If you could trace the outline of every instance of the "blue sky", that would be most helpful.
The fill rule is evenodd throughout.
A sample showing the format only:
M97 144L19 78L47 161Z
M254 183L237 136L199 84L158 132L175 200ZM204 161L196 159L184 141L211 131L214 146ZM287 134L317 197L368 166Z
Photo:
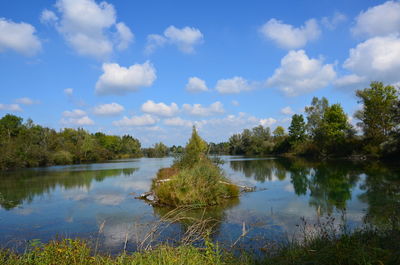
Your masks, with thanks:
M206 140L217 142L226 140L233 134L260 124L274 128L279 125L288 127L292 113L301 113L314 96L326 96L331 103L341 103L350 118L359 107L354 92L367 86L372 79L391 84L400 84L400 1L394 1L209 1L110 1L103 2L92 0L12 1L0 0L0 115L11 113L25 118L32 118L36 123L58 129L69 127L82 127L92 132L101 131L112 134L130 134L140 139L145 147L161 141L169 145L185 143L194 123Z

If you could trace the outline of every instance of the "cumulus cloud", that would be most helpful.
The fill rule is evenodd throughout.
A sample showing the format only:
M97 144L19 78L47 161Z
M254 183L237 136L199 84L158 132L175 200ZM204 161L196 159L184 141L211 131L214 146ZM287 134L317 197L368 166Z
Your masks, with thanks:
M15 102L23 105L31 105L39 103L39 102L28 97L21 97L23 98L19 98L15 100Z
M185 89L190 92L196 93L197 92L203 92L208 91L208 88L204 80L201 79L197 77L191 77L188 79L188 83L186 85Z
M117 34L118 41L117 48L119 50L123 50L127 48L132 43L134 39L134 35L129 28L123 23L121 22L116 24Z
M88 114L86 112L80 109L75 109L71 111L64 111L62 115L65 117L75 118L85 116Z
M157 123L158 121L158 119L148 114L144 114L146 115L138 116L133 116L130 118L129 118L125 116L121 120L115 121L113 123L114 126L122 127L137 126L144 126L153 125Z
M0 53L8 50L12 50L18 53L28 56L32 56L38 53L41 49L41 42L35 34L35 28L31 25L27 23L22 22L16 23L10 20L6 20L5 18L0 18Z
M148 61L142 64L135 64L129 67L123 67L116 63L104 63L102 67L103 69L103 73L100 77L96 84L96 94L124 94L127 92L137 91L141 87L148 87L152 85L156 78L156 71L152 64Z
M57 22L58 21L58 17L57 16L53 11L46 9L44 9L41 14L40 17L40 22L44 24L53 24Z
M395 83L400 81L399 73L400 71L400 38L395 36L387 36L385 37L375 37L367 40L359 44L354 48L350 49L350 53L349 58L346 59L343 66L346 69L351 71L355 74L340 81L348 81L367 80L368 82L372 80L378 80L389 83Z
M164 120L164 124L169 126L186 127L191 127L193 126L193 122L188 120L185 120L179 117L174 117L176 118L172 118L166 119Z
M336 74L331 63L323 65L322 59L314 59L308 57L304 50L299 50L297 51L290 51L281 61L281 65L267 81L267 85L271 87L277 87L287 95L290 96L295 96L322 88L328 85L335 78Z
M344 15L344 14L336 11L332 17L323 17L321 21L322 25L330 30L334 30L340 24L346 21L347 19L346 15Z
M209 106L208 107L204 107L200 104L192 104L194 105L188 104L183 104L183 109L187 114L197 116L209 116L221 114L225 112L225 111L221 102L218 101L213 103Z
M355 74L348 74L350 75L345 75L336 79L334 82L335 87L342 88L352 88L357 87L363 84L367 84L367 79L366 77L362 77Z
M194 46L201 44L203 40L203 35L199 29L191 27L185 27L180 29L175 27L176 26L171 25L164 31L163 35L156 34L152 34L148 35L146 48L145 49L146 53L151 53L155 51L158 47L162 47L166 44L176 45L181 52L188 53L194 53Z
M364 36L368 37L385 36L391 34L400 34L400 2L396 1L388 1L384 3L370 8L366 11L361 12L357 17L355 26L352 29L352 33L357 36Z
M293 115L294 113L294 112L290 106L287 106L281 109L281 113L285 115Z
M147 100L141 107L142 112L158 115L158 116L169 117L173 116L179 112L179 108L177 104L175 103L171 103L169 107L166 103L159 102L161 103L156 103L151 100Z
M219 93L224 94L236 94L245 91L249 91L253 89L253 86L249 84L249 82L245 79L237 76L230 79L224 79L218 80L215 88Z
M0 112L1 110L5 111L18 112L22 111L22 108L17 104L1 104L0 102Z
M260 125L264 126L265 127L269 127L276 123L277 121L276 119L272 118L267 118L263 119L260 119Z
M87 116L88 115L82 116L67 116L63 114L66 117L70 117L68 118L62 118L60 122L61 124L69 126L81 126L94 125L94 121Z
M47 23L54 24L58 31L72 48L79 54L102 59L107 58L113 52L114 46L119 49L125 49L133 40L133 35L129 28L124 23L116 23L116 12L113 5L106 2L102 2L98 4L93 0L58 0L55 5L59 14L60 18L52 11L46 9L42 12L41 19L42 23Z
M304 26L297 28L289 24L285 24L281 21L273 18L271 19L260 28L261 33L266 39L271 40L281 47L287 49L294 49L303 47L310 41L316 40L320 35L321 32L319 28L318 23L315 19L311 19L305 22Z
M114 103L106 104L102 104L95 107L94 106L93 112L94 114L102 116L112 116L117 115L124 111L124 107L122 105L112 102Z

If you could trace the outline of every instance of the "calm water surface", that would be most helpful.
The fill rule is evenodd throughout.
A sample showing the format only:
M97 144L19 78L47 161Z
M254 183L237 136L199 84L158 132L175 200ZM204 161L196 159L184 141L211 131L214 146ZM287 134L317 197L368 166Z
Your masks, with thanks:
M237 184L257 187L258 191L244 194L237 200L230 201L227 205L186 213L190 216L202 215L218 220L215 224L213 238L223 244L233 244L242 232L243 222L249 233L240 243L249 245L257 239L261 241L287 239L297 234L301 216L311 223L315 221L318 215L325 216L329 214L336 217L344 216L348 227L357 227L365 222L384 227L399 225L400 209L400 169L396 166L386 166L376 163L351 163L347 161L341 161L318 163L301 160L291 160L279 158L249 158L225 156L222 167L228 177ZM142 158L136 159L113 161L107 163L52 167L5 172L0 172L0 246L21 249L31 240L38 239L43 242L59 237L78 237L99 242L99 248L104 251L114 253L122 251L126 240L128 250L134 250L153 224L171 210L166 208L155 208L140 200L135 200L134 196L150 189L151 181L159 168L170 166L173 158ZM177 237L185 228L186 223L178 223L164 229L158 240L170 240ZM99 227L103 227L100 234Z

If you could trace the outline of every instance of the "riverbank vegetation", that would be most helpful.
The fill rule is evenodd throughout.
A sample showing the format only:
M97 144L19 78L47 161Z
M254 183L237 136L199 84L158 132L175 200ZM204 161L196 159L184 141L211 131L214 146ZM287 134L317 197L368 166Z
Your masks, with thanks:
M82 129L73 129L67 128L58 132L53 129L34 124L29 118L25 123L22 118L8 114L0 119L0 170L18 168L80 163L87 162L100 161L112 159L130 157L136 157L141 155L141 144L138 140L129 135L119 136L109 135L99 132L92 134Z
M285 265L304 264L325 264L329 265L342 264L358 264L362 265L373 264L399 264L400 260L400 230L379 231L372 228L364 228L351 233L344 233L340 234L334 233L328 228L324 228L321 223L319 234L314 236L305 232L304 237L296 241L283 244L270 244L258 254L250 251L237 251L233 248L229 249L223 249L205 238L204 244L196 247L190 244L182 244L177 246L159 245L152 249L130 253L124 251L116 256L95 253L88 243L80 240L66 239L59 241L52 241L46 244L37 243L30 245L24 253L18 254L6 249L0 250L0 263L12 265L33 264L31 265L62 264L137 264L146 265L161 264L165 265L186 264L210 265L237 264L249 265L262 264L281 264Z
M177 157L172 166L169 168L160 169L152 183L152 191L156 197L158 203L171 206L192 205L202 206L217 205L222 203L227 199L239 196L239 188L228 180L223 174L222 170L207 157L208 145L198 134L195 128L193 127L192 135L181 156Z
M305 108L305 114L294 114L287 132L279 125L271 134L271 130L260 125L252 129L246 129L241 133L232 135L226 143L213 144L211 151L215 153L222 153L236 155L294 155L318 157L359 157L382 158L400 157L400 109L399 92L395 87L378 82L372 82L369 87L356 92L361 108L356 112L354 117L359 121L356 128L350 122L350 118L339 103L330 105L325 97L320 98L314 97L310 105Z

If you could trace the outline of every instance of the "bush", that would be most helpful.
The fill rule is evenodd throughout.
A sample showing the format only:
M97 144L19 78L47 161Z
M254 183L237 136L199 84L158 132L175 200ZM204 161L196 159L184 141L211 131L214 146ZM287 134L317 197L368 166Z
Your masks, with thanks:
M71 153L67 151L58 151L53 154L53 160L55 164L60 165L68 164L72 164L73 160L73 157Z

